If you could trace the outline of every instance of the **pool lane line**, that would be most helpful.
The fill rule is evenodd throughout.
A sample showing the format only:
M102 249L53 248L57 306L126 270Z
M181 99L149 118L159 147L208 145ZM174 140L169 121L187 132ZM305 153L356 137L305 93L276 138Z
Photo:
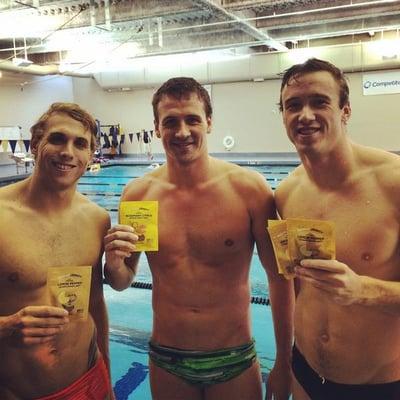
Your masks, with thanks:
M251 296L250 303L253 304L270 305L270 299L259 296ZM136 288L143 289L152 290L153 285L149 282L134 282L129 286L132 288ZM106 280L103 280L103 283L108 284Z

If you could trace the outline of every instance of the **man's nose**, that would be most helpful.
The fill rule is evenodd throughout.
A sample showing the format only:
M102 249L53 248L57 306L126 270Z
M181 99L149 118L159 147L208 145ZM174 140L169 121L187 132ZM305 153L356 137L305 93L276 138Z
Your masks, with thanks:
M315 119L315 115L313 109L308 105L304 105L301 110L299 117L299 121L311 121Z
M185 138L190 136L190 130L187 124L183 121L179 124L179 125L175 134L176 137L181 138Z
M73 142L71 141L66 141L63 145L61 151L61 155L64 157L73 157Z

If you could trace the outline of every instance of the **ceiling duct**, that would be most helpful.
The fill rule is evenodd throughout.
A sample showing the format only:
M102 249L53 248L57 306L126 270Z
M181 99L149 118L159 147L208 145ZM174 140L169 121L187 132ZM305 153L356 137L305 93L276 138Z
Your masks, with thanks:
M191 64L180 62L170 66L165 65L161 69L159 64L154 66L134 66L123 70L95 73L94 78L104 90L124 88L138 89L158 86L170 78L176 76L191 76L204 84L246 81L261 81L267 79L277 79L282 72L289 67L310 57L316 57L330 61L346 72L355 72L384 69L400 68L400 57L386 59L380 55L370 51L369 47L370 43L355 43L350 44L316 48L300 49L298 51L309 51L308 55L302 60L296 60L292 57L296 55L296 51L267 53L260 53L241 58L222 61L207 61Z

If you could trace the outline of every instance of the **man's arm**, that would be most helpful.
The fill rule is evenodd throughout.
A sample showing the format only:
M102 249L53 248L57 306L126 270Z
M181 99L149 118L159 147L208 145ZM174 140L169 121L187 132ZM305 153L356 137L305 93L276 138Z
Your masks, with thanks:
M138 237L131 226L118 224L108 230L104 240L106 263L104 269L104 274L107 281L113 289L121 291L125 289L131 285L137 272L139 258L141 253L135 251L135 247ZM127 185L124 190L120 201L140 200L141 197L139 193L141 186L141 180L139 179Z
M315 287L328 293L333 301L341 305L358 305L375 308L385 312L400 316L400 281L388 281L358 274L352 270L351 266L337 260L302 260L301 265L296 267L296 274L300 279L308 282ZM396 231L397 236L400 222L400 208L398 200L400 196L400 158L396 155L374 150L373 154L376 167L368 171L369 174L374 173L377 182L383 190L389 203L393 207L394 217L399 222ZM392 265L393 270L397 271L400 265ZM400 237L398 237L397 249L400 243Z
M319 289L331 294L332 300L341 305L360 305L378 308L385 312L395 314L400 316L400 282L387 281L357 274L347 265L336 260L317 260L302 260L300 266L296 267L296 273L299 278L310 283L310 284Z
M102 355L108 371L110 387L109 387L111 399L115 399L111 381L111 371L109 349L109 328L108 317L103 290L103 277L101 261L101 255L99 261L92 273L92 280L90 297L89 312L92 317L96 327L96 341L98 348Z
M96 326L97 334L97 342L99 349L103 356L109 370L110 370L109 355L109 329L107 312L104 297L103 290L102 273L101 262L100 260L94 269L92 274L92 278L90 298L89 310Z
M271 242L267 233L266 225L268 219L276 219L276 213L272 191L267 185L264 178L258 174L252 179L255 179L256 191L255 195L251 197L251 206L252 230L256 243L259 258L267 273L269 288L270 301L274 326L277 353L275 365L270 375L268 386L267 399L271 398L273 393L277 400L288 399L290 392L291 366L291 357L293 341L293 329L294 295L293 282L286 280L283 276L278 274L278 270L275 259Z
M35 345L45 343L54 340L54 337L60 333L65 327L69 323L68 312L62 308L50 306L28 306L23 308L16 313L8 316L0 316L0 341L5 338L12 336L17 337L23 345Z
M136 242L138 238L132 227L125 225L116 225L108 230L107 234L104 239L105 252L106 256L106 263L104 269L104 274L107 281L114 290L123 290L130 286L136 274L140 252L134 252Z

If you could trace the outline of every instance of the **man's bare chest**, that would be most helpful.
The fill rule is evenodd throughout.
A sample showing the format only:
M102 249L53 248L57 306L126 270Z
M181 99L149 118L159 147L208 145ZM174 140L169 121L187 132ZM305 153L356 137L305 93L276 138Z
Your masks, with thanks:
M385 270L393 270L393 265L399 261L399 235L400 227L396 211L391 202L381 196L372 193L353 197L340 195L336 196L312 195L297 196L289 200L284 207L283 218L305 218L327 220L334 222L335 226L336 246L337 259L348 264L357 272L378 276L377 267L381 267Z
M246 205L241 201L231 201L225 200L216 202L202 201L198 199L195 201L182 203L160 202L159 215L159 236L160 250L177 251L203 258L219 258L239 251L245 247L247 248L252 241L250 217Z
M77 223L57 227L28 224L24 226L20 224L7 229L1 228L0 235L2 239L0 243L0 286L18 289L31 289L38 288L45 284L47 277L47 270L52 267L63 266L96 265L101 249L101 241L94 231Z

